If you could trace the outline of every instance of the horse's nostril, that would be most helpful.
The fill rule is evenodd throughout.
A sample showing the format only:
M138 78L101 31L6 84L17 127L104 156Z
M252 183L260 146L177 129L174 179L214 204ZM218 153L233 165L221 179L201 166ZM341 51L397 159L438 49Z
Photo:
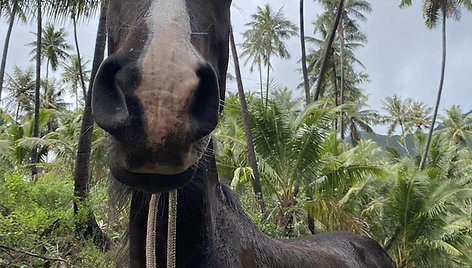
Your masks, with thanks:
M92 97L92 109L95 120L99 126L108 132L112 133L122 128L128 122L129 114L127 107L125 97L121 89L117 87L116 78L116 74L122 69L123 63L119 56L109 57L109 58L103 62L96 76L93 88Z
M121 91L126 95L130 93L130 92L138 87L139 82L141 78L140 70L136 66L135 64L129 64L125 66L124 66L116 73L115 80L116 85L117 89Z
M219 105L219 101L220 99L217 78L215 71L208 63L201 63L196 73L200 80L199 85L192 100L192 104L190 108L190 115L192 119L191 124L193 137L197 140L210 134L216 126L218 121Z

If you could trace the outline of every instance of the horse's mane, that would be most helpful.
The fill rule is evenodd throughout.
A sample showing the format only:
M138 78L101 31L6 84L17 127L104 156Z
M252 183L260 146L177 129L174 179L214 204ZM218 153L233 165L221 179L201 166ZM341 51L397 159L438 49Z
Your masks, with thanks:
M219 182L222 192L224 199L225 204L235 212L238 214L247 218L247 215L242 206L240 202L239 196L234 191L229 188L231 187L222 182Z

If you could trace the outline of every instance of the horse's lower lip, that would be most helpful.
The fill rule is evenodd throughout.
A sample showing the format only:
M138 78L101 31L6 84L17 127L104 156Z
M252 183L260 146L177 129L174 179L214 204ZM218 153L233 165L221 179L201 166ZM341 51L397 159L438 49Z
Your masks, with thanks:
M137 173L129 171L123 168L116 163L110 163L110 169L112 174L115 179L121 183L131 187L138 190L150 193L159 193L181 188L188 184L195 175L196 168L192 167L183 172L179 174L173 175L166 175L147 173Z

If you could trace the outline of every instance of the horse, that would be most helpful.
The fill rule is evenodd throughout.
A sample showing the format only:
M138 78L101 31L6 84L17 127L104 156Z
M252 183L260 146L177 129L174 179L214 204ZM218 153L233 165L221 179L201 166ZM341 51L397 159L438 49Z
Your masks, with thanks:
M176 252L176 267L391 267L395 267L387 253L373 240L365 236L344 232L325 233L308 237L289 240L279 240L271 238L258 229L245 214L235 194L224 184L219 181L212 147L211 134L216 126L224 103L226 74L229 54L230 12L231 0L109 0L107 26L109 56L101 65L94 82L92 97L92 108L96 123L107 132L109 143L109 165L112 177L131 191L128 232L129 251L126 260L119 262L118 266L137 268L146 267L145 244L149 205L151 194L162 193L157 207L156 248L157 267L165 267L166 256L168 202L167 197L169 191L178 189Z

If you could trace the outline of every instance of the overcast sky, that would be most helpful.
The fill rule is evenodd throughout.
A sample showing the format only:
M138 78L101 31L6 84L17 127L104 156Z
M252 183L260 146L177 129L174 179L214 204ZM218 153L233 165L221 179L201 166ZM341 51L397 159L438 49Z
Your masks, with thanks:
M440 28L429 30L424 25L421 5L423 1L416 0L412 7L401 9L397 6L401 0L371 0L373 12L367 15L368 21L361 24L361 29L368 35L368 42L365 47L357 51L358 58L363 62L370 77L371 82L363 87L369 96L369 105L374 109L380 110L381 100L394 94L414 98L433 107L438 86L440 69L441 37ZM448 46L446 73L441 110L455 104L461 105L464 112L472 109L472 83L469 79L472 75L472 13L462 9L462 17L460 23L449 19L447 36ZM296 71L299 67L297 62L300 58L300 46L298 38L294 38L286 43L292 56L291 60L273 60L274 76L280 86L296 87L301 81L301 74ZM11 41L8 60L7 71L11 72L13 65L24 66L29 65L29 49L23 46L33 40L34 25L27 26L15 26ZM250 20L250 15L256 12L258 5L262 5L270 1L242 0L233 0L232 18L238 44L242 42L241 33L246 29L244 25ZM79 40L83 56L92 62L97 20L92 20L88 23L82 24L79 30ZM271 0L270 4L275 9L283 8L286 17L298 25L299 1L291 0ZM313 35L312 22L322 10L311 0L306 0L305 15L306 35ZM243 74L246 90L258 90L258 73L250 73L246 67ZM0 51L2 51L7 27L3 19L0 25ZM70 24L63 25L69 32L72 45L72 28ZM235 85L229 84L227 90L235 90Z

